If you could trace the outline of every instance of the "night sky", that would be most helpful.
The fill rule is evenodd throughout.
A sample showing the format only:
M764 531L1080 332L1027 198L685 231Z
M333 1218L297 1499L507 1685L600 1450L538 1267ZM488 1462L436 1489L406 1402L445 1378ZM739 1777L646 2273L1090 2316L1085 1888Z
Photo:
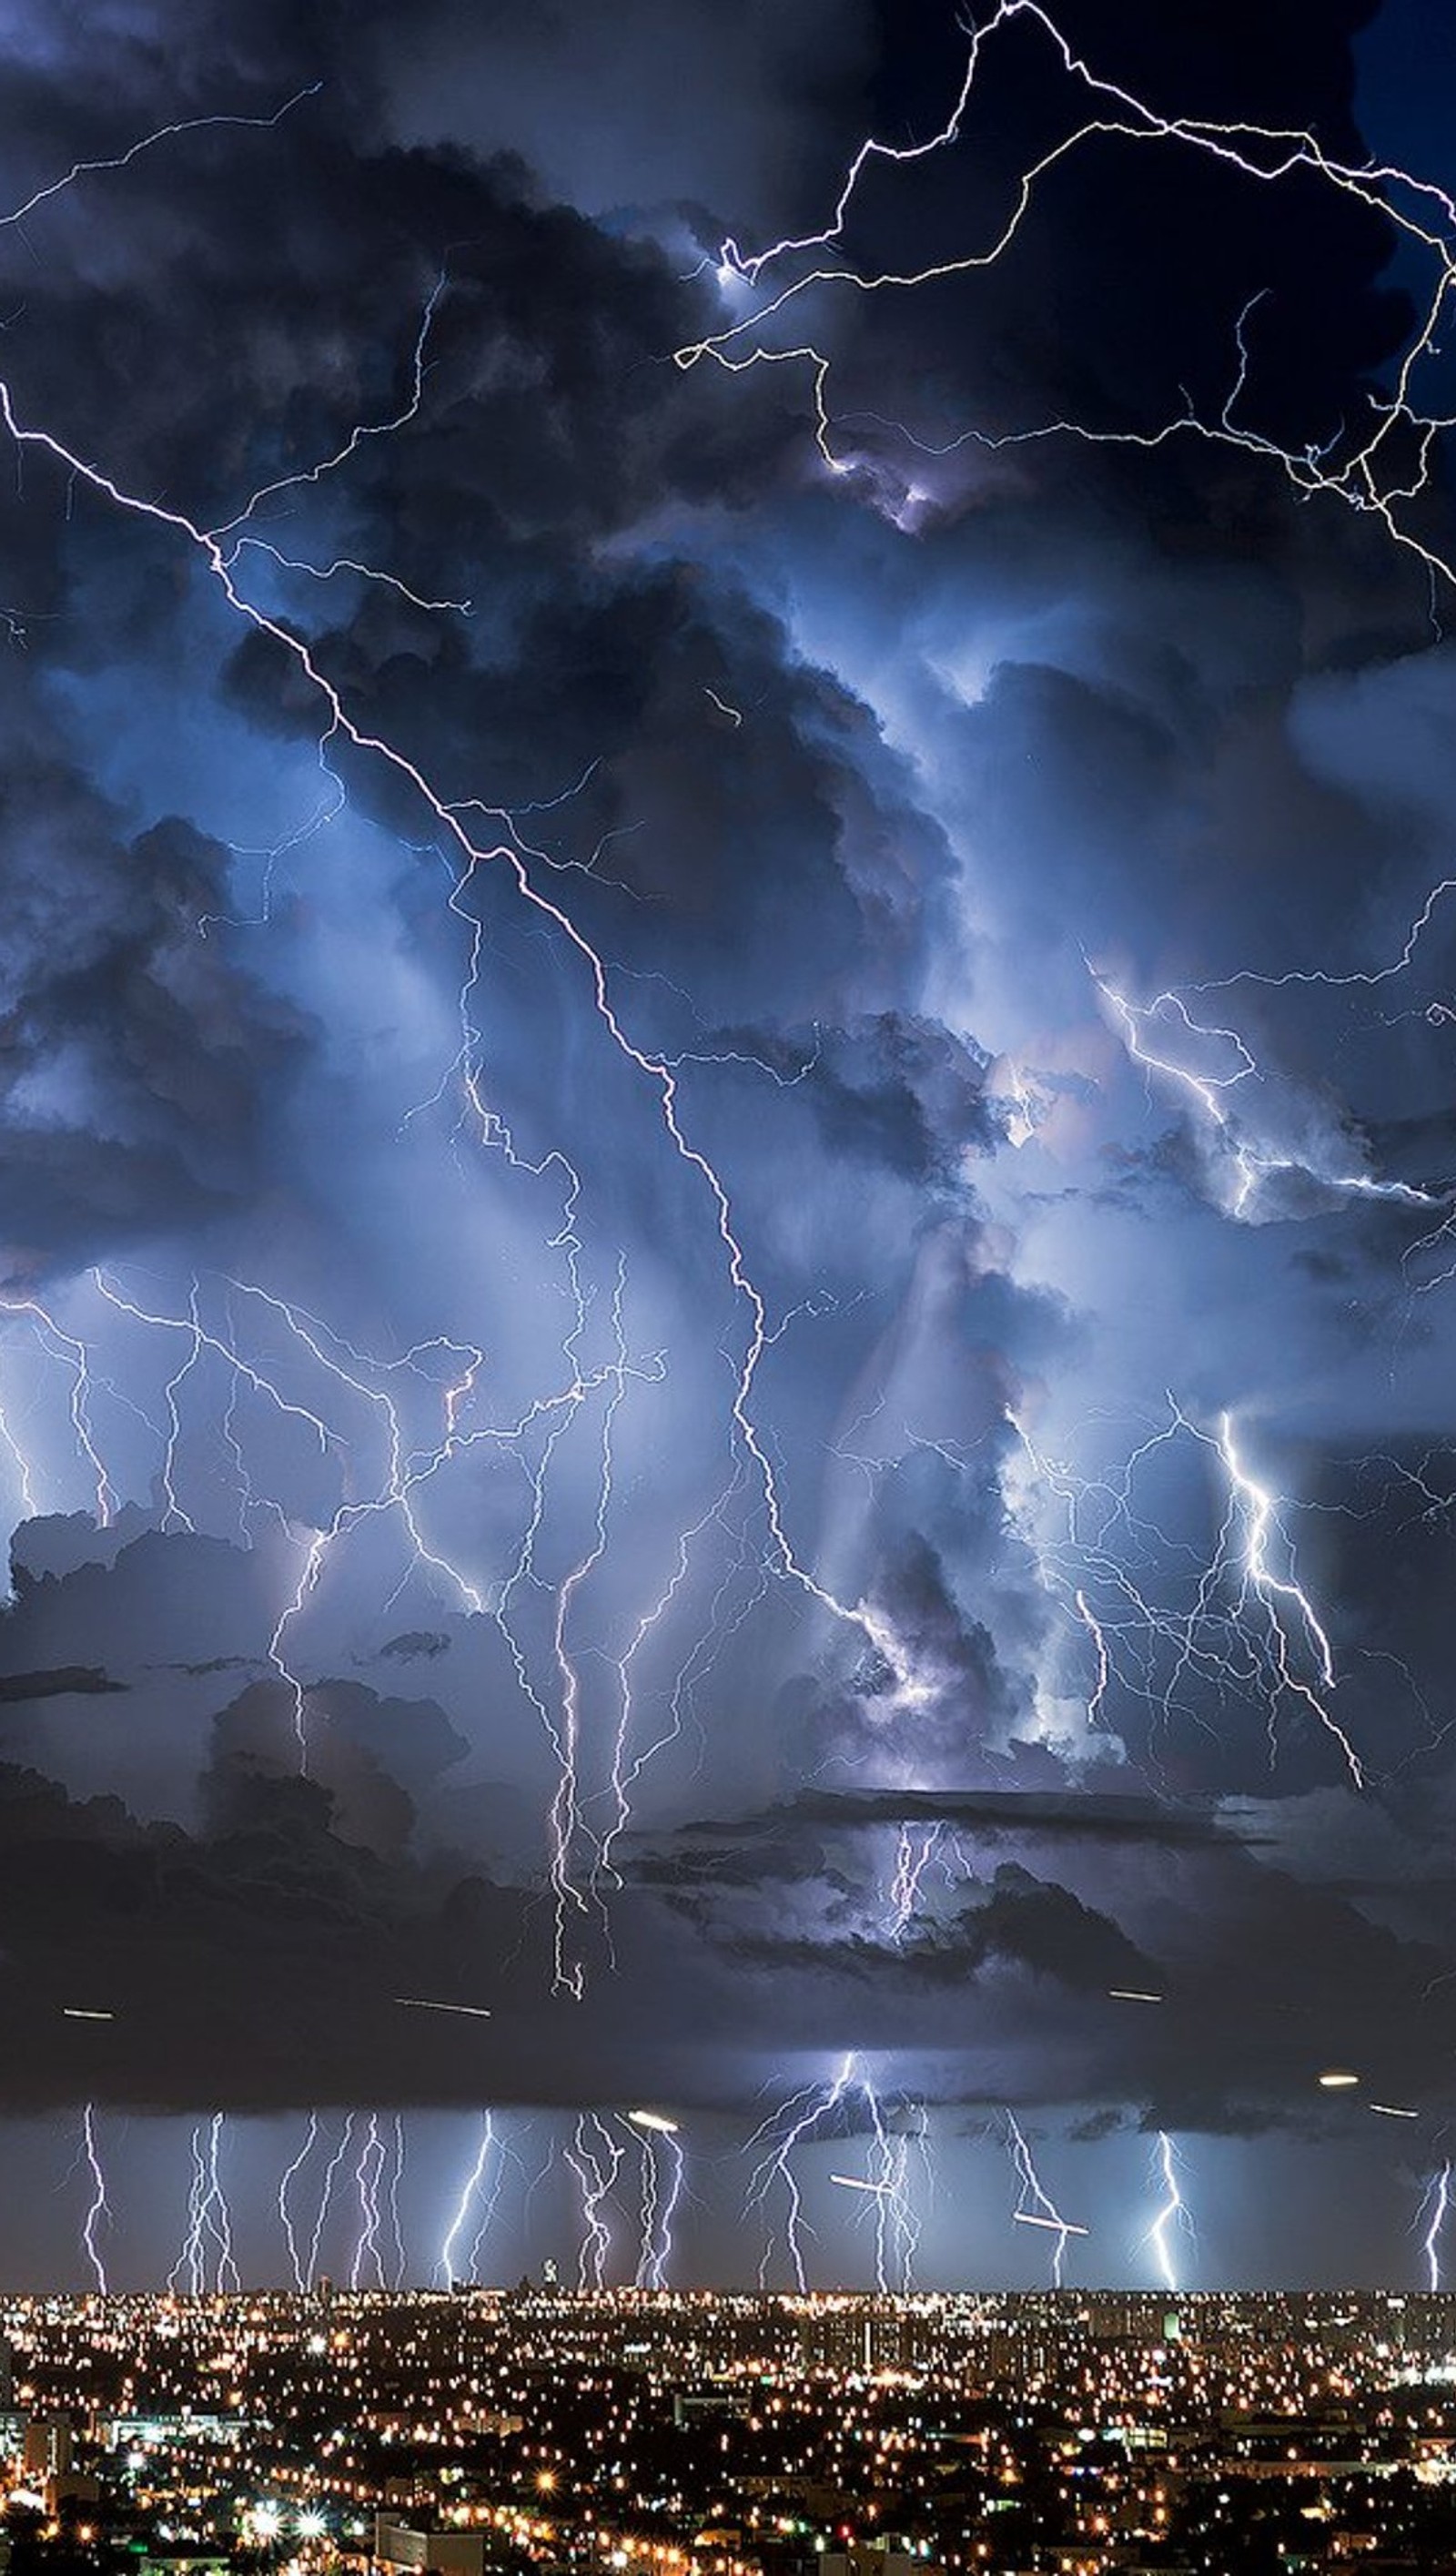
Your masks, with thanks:
M23 0L7 15L0 298L1 1478L12 1592L0 1622L0 2278L19 2283L511 2277L551 2253L572 2280L1040 2283L1067 2217L1066 2278L1196 2286L1440 2280L1446 2155L1456 2156L1456 646L1447 416L1456 416L1456 34L1437 0L1004 0L970 36L950 1ZM1157 2220L1171 2169L1199 2232Z

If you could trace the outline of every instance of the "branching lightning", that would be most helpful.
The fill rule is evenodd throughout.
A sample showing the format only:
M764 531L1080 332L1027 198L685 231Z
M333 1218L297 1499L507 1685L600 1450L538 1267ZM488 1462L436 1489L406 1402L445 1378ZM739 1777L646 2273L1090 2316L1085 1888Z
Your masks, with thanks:
M186 2230L180 2254L168 2277L169 2289L186 2288L196 2297L211 2289L220 2293L239 2289L240 2278L234 2257L231 2215L221 2176L221 2149L225 2116L219 2111L209 2121L196 2123L191 2134L191 2173Z
M474 2279L475 2260L489 2222L490 2208L500 2185L500 2157L492 2113L487 2110L482 2115L482 2126L474 2160L463 2185L449 2226L441 2244L437 2265L437 2275L446 2289L453 2289L460 2278ZM493 2161L495 2168L492 2191L484 2204L464 2271L457 2264L457 2253L472 2214L482 2200L485 2174Z
M1067 2245L1073 2236L1085 2236L1089 2231L1064 2219L1042 2184L1027 2141L1012 2111L1005 2111L1006 2141L1018 2187L1018 2198L1012 2214L1014 2222L1047 2230L1056 2235L1051 2257L1051 2284L1058 2289L1062 2288Z
M1179 2178L1180 2159L1169 2134L1158 2131L1153 2159L1155 2176L1164 2197L1143 2242L1152 2247L1163 2288L1175 2293L1180 2287L1175 2263L1174 2244L1179 2232L1191 2241L1195 2238L1192 2221L1182 2196Z
M605 2288L613 2247L612 2231L605 2209L615 2187L625 2156L625 2149L597 2113L590 2113L577 2118L571 2144L565 2148L565 2159L576 2178L580 2191L584 2233L578 2257L578 2284L581 2289L599 2291Z
M352 713L306 639L244 588L254 563L277 574L289 567L250 527L262 505L341 473L364 441L394 435L418 418L426 391L426 345L450 285L443 274L432 285L419 322L406 397L383 420L358 424L322 460L264 484L227 517L208 527L178 508L134 492L44 427L20 419L9 382L0 383L0 417L19 454L43 453L100 500L193 554L244 628L270 640L319 703L321 759L336 740L371 758L414 795L444 846L458 856L447 908L469 926L469 952L462 994L462 1054L456 1068L480 1142L528 1173L552 1171L565 1187L562 1228L554 1240L572 1275L579 1329L587 1316L575 1228L581 1181L564 1154L524 1163L484 1094L470 1004L480 965L481 926L463 901L478 868L504 870L523 906L579 963L597 1021L611 1045L652 1094L669 1147L702 1191L741 1326L729 1407L731 1440L755 1482L769 1565L836 1621L856 1628L899 1670L897 1642L881 1614L837 1599L799 1558L789 1537L778 1478L753 1405L761 1360L772 1339L767 1309L738 1236L727 1185L684 1125L675 1064L637 1042L619 1015L606 962L562 904L535 880L529 850L510 818L499 841L473 838L462 806L444 799L409 754ZM626 1394L618 1270L618 1355L597 1383L608 1387L600 1418L600 1500L594 1539L556 1590L551 1701L511 1620L515 1596L536 1582L535 1555L551 1458L589 1390L575 1358L581 1330L567 1336L567 1390L532 1410L548 1425L517 1562L490 1607L509 1643L523 1691L546 1726L558 1756L559 1780L549 1819L550 1874L557 1906L556 1983L580 1994L584 1967L568 1946L569 1918L587 1911L573 1845L584 1841L587 1885L596 1888L604 1837L586 1828L578 1789L582 1677L567 1631L580 1595L606 1554L614 1418ZM392 1512L405 1528L411 1559L449 1587L467 1616L488 1607L483 1583L426 1542L415 1517L415 1496L460 1449L479 1439L518 1442L525 1425L462 1431L457 1416L473 1390L480 1354L466 1355L466 1376L451 1389L446 1434L428 1451L406 1457L389 1397L377 1383L377 1363L358 1371L343 1346L282 1298L259 1286L239 1284L239 1295L265 1302L339 1393L374 1407L386 1437L387 1472L372 1496L341 1502L331 1522L300 1534L296 1581L275 1626L268 1653L290 1702L300 1764L308 1764L307 1686L290 1643L336 1547L364 1518ZM195 1297L187 1315L141 1318L187 1337L183 1363L167 1382L164 1481L168 1525L191 1526L175 1476L184 1393L219 1337L203 1330ZM96 1473L98 1517L109 1517L114 1496L90 1433L86 1352L52 1327L74 1373L72 1422ZM611 1767L612 1832L619 1831L631 1782L652 1750L627 1756L630 1692L626 1690ZM304 567L322 581L344 568L365 579L377 568L340 561ZM644 1624L649 1631L677 1588L671 1578ZM326 1448L343 1436L316 1413L316 1434ZM231 1438L239 1376L232 1375L227 1419ZM110 1302L131 1306L104 1282Z
M635 2276L636 2287L657 2291L668 2289L668 2271L674 2252L673 2226L685 2179L685 2158L675 2123L657 2114L641 2111L626 2115L629 2123L637 2129L641 2167L640 2247Z
M1262 1707L1272 1761L1277 1756L1279 1717L1293 1705L1304 1710L1333 1742L1354 1786L1364 1787L1366 1765L1334 1707L1339 1680L1329 1625L1298 1572L1298 1552L1289 1524L1293 1507L1253 1474L1229 1414L1205 1429L1169 1394L1167 1420L1133 1448L1118 1475L1085 1480L1041 1450L1020 1423L1014 1422L1028 1476L1023 1480L1009 1461L1005 1478L1009 1507L1036 1553L1043 1581L1090 1647L1089 1723L1102 1720L1114 1692L1142 1702L1163 1725L1179 1713L1207 1728L1209 1706L1233 1697ZM1177 1443L1195 1446L1213 1458L1226 1499L1207 1552L1165 1534L1138 1506L1139 1474ZM1060 1506L1060 1531L1048 1534L1049 1507Z
M779 320L803 300L898 293L995 268L1016 241L1050 172L1100 139L1116 138L1133 148L1180 148L1264 189L1311 180L1383 216L1416 259L1430 262L1431 284L1416 300L1415 324L1389 396L1370 395L1368 419L1340 422L1327 442L1290 451L1246 422L1252 369L1251 324L1256 297L1236 325L1229 393L1215 417L1200 418L1185 394L1182 408L1155 428L1103 427L1063 419L997 433L972 428L944 442L940 454L962 444L1001 449L1055 436L1149 448L1186 435L1262 457L1285 476L1300 500L1323 495L1379 520L1393 543L1411 553L1432 579L1456 580L1456 572L1404 511L1418 502L1431 479L1433 452L1447 420L1422 408L1416 390L1425 360L1435 355L1456 277L1456 203L1442 188L1387 165L1351 165L1328 153L1309 130L1162 116L1124 87L1100 77L1065 37L1039 0L1001 0L970 36L960 88L943 125L922 143L897 146L869 137L852 157L830 219L818 232L783 239L747 256L729 239L718 254L722 273L760 292L752 308L674 354L684 370L709 360L733 375L765 363L797 366L809 376L818 450L831 473L850 474L858 461L837 442L829 405L832 359L811 340L778 339ZM984 63L1018 20L1041 32L1068 82L1089 101L1089 111L1024 170L1010 189L1009 210L982 245L920 268L863 272L844 256L842 244L862 176L875 163L909 166L956 146ZM785 266L793 273L775 287L768 273Z
M781 2234L796 2290L805 2294L808 2284L804 2237L813 2233L804 2216L802 2194L792 2161L796 2150L817 2138L843 2136L846 2105L857 2100L873 2141L874 2170L866 2177L836 2174L828 2178L873 2210L875 2279L880 2291L909 2291L922 2226L910 2192L911 2150L917 2146L925 2164L924 2126L907 2110L908 2128L894 2131L879 2093L852 2052L845 2055L828 2083L803 2087L764 2119L745 2144L746 2155L763 2150L751 2168L745 2203L746 2214L764 2213L781 2193L784 2212L777 2231L770 2225L759 2268L760 2287L767 2286Z

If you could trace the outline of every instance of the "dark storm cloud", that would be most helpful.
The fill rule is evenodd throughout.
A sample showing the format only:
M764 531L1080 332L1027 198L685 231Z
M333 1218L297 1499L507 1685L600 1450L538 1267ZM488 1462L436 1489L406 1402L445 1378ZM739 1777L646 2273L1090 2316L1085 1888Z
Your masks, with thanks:
M831 293L814 307L844 339L835 405L855 445L877 446L887 414L937 448L963 431L1001 437L1060 419L1150 432L1189 412L1217 420L1236 382L1240 315L1248 314L1251 387L1239 419L1294 450L1371 425L1370 378L1409 318L1401 291L1380 279L1392 242L1381 213L1297 183L1281 198L1212 156L1188 155L1163 138L1135 146L1095 137L1045 173L1011 251L988 267L907 295L874 297L846 323ZM1365 0L1332 11L1306 0L1280 12L1276 39L1257 0L1202 22L1091 0L1049 14L1097 77L1119 84L1159 113L1315 131L1327 152L1362 157L1351 107L1351 36L1374 12ZM988 43L957 146L911 168L871 170L852 207L843 250L860 272L915 270L985 251L1013 213L1022 172L1107 105L1062 72L1052 38L1027 14ZM1199 552L1277 553L1291 538L1275 489L1236 458L1227 471L1189 440L1128 461L1074 447L1035 464L1040 492L1064 480L1142 518L1153 502L1173 543ZM882 61L890 123L909 117L917 134L936 130L954 99L965 54L943 12L917 8L921 43L887 10ZM988 461L988 484L1021 479L1016 458Z
M387 12L377 11L370 59L377 65L390 122L406 136L462 142L485 153L506 146L523 152L552 191L593 214L686 200L734 212L734 221L777 227L811 218L862 113L858 84L872 57L868 9L810 0L787 14L754 0L726 16L704 0L630 0L608 25L589 0L563 0L525 13L493 0L485 11L450 0L426 0L405 31ZM495 74L487 85L477 77L483 43ZM675 113L662 113L664 95L673 97Z
M729 1944L735 1954L761 1969L901 1981L921 1993L939 1986L959 1988L975 1984L979 1971L993 1961L1020 1968L1080 1992L1105 1992L1109 1979L1147 1980L1157 1972L1110 1920L1082 1904L1065 1889L1037 1880L1017 1863L999 1866L985 1895L944 1922L917 1928L900 1940L854 1935L846 1939L743 1935Z
M385 1642L378 1650L378 1660L395 1659L402 1660L433 1659L449 1651L449 1637L436 1632L420 1631L407 1631L399 1634Z
M76 1266L166 1227L195 1223L258 1192L278 1099L308 1042L305 1024L200 932L225 899L225 855L182 821L167 822L127 844L104 800L37 735L34 706L12 685L0 820L7 884L7 933L0 987L0 1182L4 1185L5 1284L20 1292L60 1264Z
M41 1672L23 1672L0 1676L0 1702L23 1702L62 1695L98 1696L127 1691L129 1685L114 1680L98 1667L68 1666Z
M682 1825L682 1835L727 1841L778 1840L786 1826L806 1825L852 1829L911 1823L946 1822L993 1840L1004 1834L1178 1845L1251 1838L1244 1833L1232 1837L1222 1817L1170 1804L1083 1789L1074 1796L1007 1790L966 1791L909 1788L868 1792L805 1790L773 1814L730 1821L705 1821Z

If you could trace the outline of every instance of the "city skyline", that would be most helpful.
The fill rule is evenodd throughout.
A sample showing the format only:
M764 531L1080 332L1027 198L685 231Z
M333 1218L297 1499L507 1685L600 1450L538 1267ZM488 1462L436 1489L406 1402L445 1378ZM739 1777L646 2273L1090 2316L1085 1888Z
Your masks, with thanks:
M11 194L0 210L0 871L0 1503L12 1578L0 1622L0 2167L44 2227L0 2216L0 2284L44 2256L57 2280L301 2279L289 2177L317 2271L351 2240L319 2200L331 2154L379 2279L433 2277L450 2212L500 2158L500 2279L554 2256L585 2280L960 2283L1439 2284L1455 2123L1456 1139L1452 359L1456 38L1425 0L1243 0L1205 17L1137 0L1000 0L973 26L930 0L752 6L734 30L709 0L516 10L457 1L129 0L85 28L21 0L0 101ZM254 2273L219 2232L219 2155Z

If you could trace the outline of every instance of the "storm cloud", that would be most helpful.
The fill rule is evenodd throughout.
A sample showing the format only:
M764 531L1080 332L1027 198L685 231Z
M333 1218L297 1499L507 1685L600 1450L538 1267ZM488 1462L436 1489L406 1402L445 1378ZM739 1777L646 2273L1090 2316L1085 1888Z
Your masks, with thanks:
M1008 1L972 39L950 8L711 9L539 10L351 10L143 0L87 29L23 8L7 87L0 631L0 1468L12 1563L0 1638L0 2037L13 2116L258 2123L296 2116L606 2118L659 2098L723 2150L807 2105L804 2152L876 2134L869 2093L967 2173L1009 2107L1112 2207L1146 2132L1307 2159L1310 2270L1345 2260L1349 2172L1391 2181L1379 2098L1416 2111L1397 2200L1450 2113L1452 1360L1452 688L1445 376L1407 187L1361 175L1418 129L1408 29L1395 3L1171 14L1139 0ZM751 2272L761 2242L723 2184L694 2259L715 2278ZM1220 2278L1278 2265L1232 2188ZM128 2257L143 2278L176 2236L162 2190ZM527 2194L503 2262L534 2259Z

